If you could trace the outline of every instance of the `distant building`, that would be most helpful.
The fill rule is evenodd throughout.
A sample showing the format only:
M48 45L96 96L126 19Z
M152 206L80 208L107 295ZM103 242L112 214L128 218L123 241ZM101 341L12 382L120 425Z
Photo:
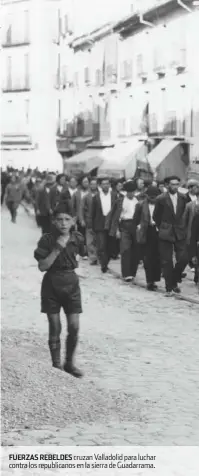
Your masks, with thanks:
M99 145L114 144L121 140L138 136L146 139L149 151L163 139L181 140L182 152L188 161L194 162L199 161L199 70L198 66L199 36L199 11L191 0L186 0L182 2L175 0L148 0L140 2L132 2L132 14L111 25L106 25L95 31L76 39L72 43L74 53L73 66L73 81L65 92L70 98L70 103L74 109L72 122L64 119L65 110L62 111L62 119L65 133L72 143L80 144L79 149L83 149L91 142Z
M67 16L63 8L63 3L59 0L27 0L21 1L15 0L2 0L1 10L3 21L1 61L2 67L2 92L1 157L3 165L11 164L16 166L48 168L62 170L62 159L56 148L56 136L59 119L60 91L60 58L62 33L67 33L68 24Z

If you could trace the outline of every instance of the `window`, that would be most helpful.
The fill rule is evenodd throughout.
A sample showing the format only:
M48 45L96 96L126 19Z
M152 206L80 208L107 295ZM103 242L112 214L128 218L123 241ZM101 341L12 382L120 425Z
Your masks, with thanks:
M99 69L97 69L95 75L95 85L97 86L101 86L102 82L102 71Z
M75 72L74 77L74 83L75 87L78 87L79 85L79 77L78 72Z
M128 60L127 60L123 61L123 62L121 66L121 79L126 80L131 80L132 78L132 61Z
M8 45L10 45L12 41L12 17L10 14L7 19L7 24L5 36L5 43Z
M86 67L84 69L84 80L85 84L88 84L89 82L89 69L90 68Z
M7 60L7 84L6 86L8 90L11 90L12 88L12 57L8 57Z
M29 11L24 11L24 41L27 42L29 41L29 30L30 26L29 17Z
M66 88L67 84L67 66L63 66L62 71L62 87L65 88Z
M60 36L62 33L62 20L60 10L58 10L58 28L59 36L58 41L60 40Z
M55 87L57 90L60 86L61 73L60 68L60 52L56 57L56 68L55 72L56 70L55 77Z
M137 75L140 76L143 72L143 55L141 54L140 53L137 57Z
M25 112L26 124L29 124L29 99L26 99L25 102Z
M66 13L64 16L64 32L66 35L69 31L69 27L68 16Z
M29 89L30 85L29 82L30 84L29 79L29 54L25 54L24 58L25 72L25 88L28 89Z

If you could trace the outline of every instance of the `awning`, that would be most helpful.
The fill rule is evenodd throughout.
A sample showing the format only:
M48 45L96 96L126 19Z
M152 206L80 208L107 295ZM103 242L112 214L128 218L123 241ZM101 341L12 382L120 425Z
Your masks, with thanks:
M180 142L172 140L166 139L160 142L148 155L148 161L150 165L150 166L154 172L161 163L180 143Z
M64 171L69 174L72 174L79 175L82 173L86 174L97 168L101 165L103 159L102 158L102 150L96 149L91 149L89 148L78 154L76 154L71 158L64 162Z
M125 177L127 179L132 178L135 174L137 167L138 162L141 161L144 165L145 161L146 151L146 147L143 141L141 141L137 138L133 138L127 142L121 143L117 145L112 149L106 149L103 153L103 161L102 165L98 168L98 177L106 176L117 179ZM147 162L146 165L147 168Z
M164 180L168 176L172 175L176 175L180 178L184 178L186 168L187 168L185 163L182 159L181 142L170 139L164 139L149 153L147 159L152 172L158 180Z

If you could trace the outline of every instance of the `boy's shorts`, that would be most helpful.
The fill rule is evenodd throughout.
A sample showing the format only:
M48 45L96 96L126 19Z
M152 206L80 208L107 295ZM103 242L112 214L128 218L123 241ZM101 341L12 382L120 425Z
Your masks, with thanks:
M56 314L60 312L62 307L65 313L66 314L78 314L82 313L81 294L79 283L79 279L74 271L61 271L54 274L46 273L43 279L41 290L41 312L47 314Z

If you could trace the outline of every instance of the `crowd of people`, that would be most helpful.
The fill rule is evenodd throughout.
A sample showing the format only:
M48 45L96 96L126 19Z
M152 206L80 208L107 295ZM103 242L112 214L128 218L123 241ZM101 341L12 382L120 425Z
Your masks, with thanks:
M78 275L75 271L78 266L78 254L89 261L91 266L100 265L102 273L107 273L110 260L120 258L121 264L121 273L124 281L134 283L140 261L143 261L148 291L155 291L162 275L165 281L166 297L181 293L179 285L186 274L185 269L188 264L193 269L195 284L199 283L199 182L191 179L187 185L187 193L179 193L180 179L176 176L170 176L162 183L147 183L141 178L126 181L122 180L112 181L105 177L98 180L94 177L82 176L78 181L74 176L68 177L64 174L47 173L40 174L37 170L28 172L9 169L1 173L1 203L5 202L10 212L12 222L16 223L18 206L23 200L33 206L37 225L41 230L41 237L34 252L34 257L37 261L39 270L44 273L41 288L41 312L47 315L49 326L49 336L48 343L53 367L66 372L79 379L84 374L74 365L74 356L79 336L79 316L82 311L81 294ZM66 347L64 365L61 365L61 328L60 311L62 307L66 315L68 332L66 339Z
M33 205L37 224L43 234L51 232L53 212L59 204L63 206L69 202L76 221L76 228L84 238L84 249L83 258L89 259L90 265L100 264L103 273L107 273L109 261L120 256L122 278L128 282L135 282L136 275L140 261L143 262L148 290L155 291L162 276L164 277L167 297L180 292L179 284L185 275L185 269L188 264L194 272L194 283L198 283L199 250L198 246L199 238L199 182L190 179L187 184L187 193L179 193L180 179L175 176L169 177L160 183L155 182L147 183L142 179L124 181L123 179L114 181L104 178L98 180L94 177L83 176L78 180L74 176L68 177L64 174L58 174L47 172L41 173L37 170L20 171L12 169L8 169L1 174L1 203L5 202L11 214L11 220L16 223L18 205L23 200Z

